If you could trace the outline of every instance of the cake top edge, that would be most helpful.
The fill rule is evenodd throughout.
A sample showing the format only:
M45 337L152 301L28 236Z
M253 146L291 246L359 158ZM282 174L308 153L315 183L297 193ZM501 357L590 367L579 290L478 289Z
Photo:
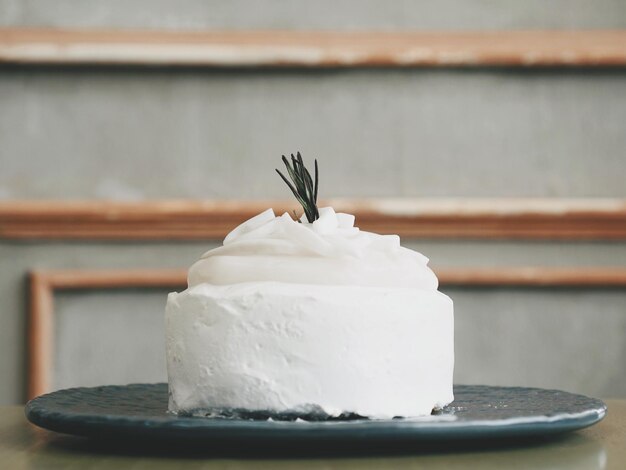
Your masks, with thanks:
M303 217L295 221L288 212L277 217L272 209L268 209L240 224L227 235L222 246L209 250L189 269L189 286L203 283L218 284L259 281L273 281L312 284L326 284L395 287L413 287L423 289L436 290L438 286L437 278L427 265L429 260L421 253L401 246L399 235L382 235L361 230L355 226L355 216L347 213L336 213L332 207L321 207L318 218L311 223Z

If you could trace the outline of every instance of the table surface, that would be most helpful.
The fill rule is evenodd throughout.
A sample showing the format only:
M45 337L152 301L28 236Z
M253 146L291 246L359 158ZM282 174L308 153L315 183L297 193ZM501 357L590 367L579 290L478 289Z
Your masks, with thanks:
M607 400L608 412L604 420L592 427L555 438L531 442L500 444L482 448L472 444L451 450L420 449L409 455L370 455L289 457L265 456L245 457L245 451L235 455L217 457L209 454L172 452L161 449L146 449L139 451L130 447L118 448L85 439L53 433L38 428L26 422L22 406L0 407L0 467L19 470L25 468L86 469L114 469L207 468L226 468L230 469L251 468L315 468L332 469L336 468L383 469L387 468L436 469L474 468L543 469L552 468L585 469L626 469L626 400Z

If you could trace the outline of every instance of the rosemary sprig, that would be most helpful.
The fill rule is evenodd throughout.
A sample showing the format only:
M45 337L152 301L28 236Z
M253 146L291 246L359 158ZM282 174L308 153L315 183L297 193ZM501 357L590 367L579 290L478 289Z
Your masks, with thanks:
M276 171L288 186L298 201L302 206L307 219L310 224L319 218L319 212L317 206L318 182L318 165L316 159L314 167L315 170L314 181L305 166L300 152L298 152L296 157L291 153L291 165L288 159L283 155L282 160L286 167L291 183L277 168Z

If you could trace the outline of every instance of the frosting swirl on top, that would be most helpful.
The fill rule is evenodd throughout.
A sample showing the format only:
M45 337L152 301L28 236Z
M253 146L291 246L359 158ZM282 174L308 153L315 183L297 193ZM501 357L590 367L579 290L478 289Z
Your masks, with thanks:
M438 286L437 278L427 265L429 259L417 252L400 246L400 238L396 235L383 235L362 231L354 226L355 216L336 212L331 207L319 208L320 218L309 224L304 217L299 224L287 213L277 217L271 208L238 226L227 235L222 246L208 251L190 269L188 275L189 287L204 283L224 285L246 282L258 282L269 281L304 284L346 285L380 287L397 287L436 290Z

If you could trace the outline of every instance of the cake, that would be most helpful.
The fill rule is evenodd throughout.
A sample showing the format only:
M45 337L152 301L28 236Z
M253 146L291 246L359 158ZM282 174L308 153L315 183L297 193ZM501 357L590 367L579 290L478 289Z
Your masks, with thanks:
M208 415L221 410L332 417L355 415L376 419L427 415L453 401L453 302L438 290L438 281L425 256L401 246L399 236L368 233L354 226L355 217L329 207L317 208L317 161L314 187L305 179L309 176L299 154L287 168L297 174L291 187L306 211L298 221L287 213L276 216L271 208L255 216L229 232L221 246L207 252L188 270L188 289L168 296L166 310L166 347L170 412Z

